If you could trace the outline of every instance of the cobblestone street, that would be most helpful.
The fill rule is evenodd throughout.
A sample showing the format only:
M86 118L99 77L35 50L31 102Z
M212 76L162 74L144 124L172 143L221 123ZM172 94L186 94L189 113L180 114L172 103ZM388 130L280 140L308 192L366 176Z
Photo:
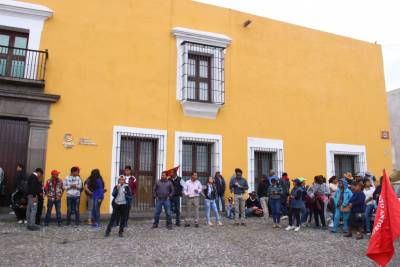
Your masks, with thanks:
M110 238L104 239L104 223L101 230L94 230L88 226L82 226L78 228L49 226L36 232L27 231L25 227L8 222L0 224L0 266L7 266L374 266L365 255L367 247L367 239L360 241L345 238L340 234L333 235L327 231L304 228L299 233L287 232L283 229L272 229L270 224L266 225L259 218L248 220L248 227L232 225L232 221L226 221L226 225L222 227L178 228L168 231L164 226L152 231L150 221L131 222L122 239L117 236L117 228L112 232ZM400 266L400 261L396 255L390 266Z

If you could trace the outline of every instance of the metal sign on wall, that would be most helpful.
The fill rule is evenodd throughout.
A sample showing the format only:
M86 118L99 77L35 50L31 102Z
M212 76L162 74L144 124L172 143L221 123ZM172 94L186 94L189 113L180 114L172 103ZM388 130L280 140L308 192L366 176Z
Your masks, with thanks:
M381 130L381 139L390 139L390 136L389 131L385 130Z

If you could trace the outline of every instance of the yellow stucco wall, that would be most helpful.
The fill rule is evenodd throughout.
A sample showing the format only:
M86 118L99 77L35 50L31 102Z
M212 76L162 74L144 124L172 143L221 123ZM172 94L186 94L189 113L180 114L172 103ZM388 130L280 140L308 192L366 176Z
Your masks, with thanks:
M182 131L223 135L223 173L228 178L235 167L241 166L247 176L247 137L284 139L285 169L291 177L302 176L310 178L317 174L326 174L325 143L366 144L368 169L379 175L382 168L391 166L390 141L380 139L380 130L389 129L381 50L380 46L247 14L185 0L129 0L109 1L103 0L67 1L37 0L30 1L48 6L54 10L54 16L45 23L41 44L41 49L49 49L49 58L46 76L46 92L61 95L60 101L51 108L51 117L53 122L49 131L46 167L46 178L52 168L60 169L64 178L71 166L78 165L82 170L82 177L86 178L92 168L100 168L109 189L111 169L113 125L145 128L164 129L168 130L167 155L167 166L172 167L174 159L174 131ZM227 50L225 65L225 104L215 120L184 117L180 104L176 99L176 42L170 30L177 26L224 34L232 38L232 43ZM79 146L66 150L62 145L64 133L71 133L75 138L88 137L94 140L99 146ZM241 25L248 18L254 22L246 29ZM108 196L102 212L108 211Z

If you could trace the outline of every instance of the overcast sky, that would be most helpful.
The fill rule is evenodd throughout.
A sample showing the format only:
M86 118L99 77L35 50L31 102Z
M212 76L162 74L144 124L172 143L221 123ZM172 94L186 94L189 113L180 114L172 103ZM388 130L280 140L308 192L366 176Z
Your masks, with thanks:
M316 29L350 37L370 42L377 42L382 45L383 50L386 86L387 92L400 87L400 0L196 0L194 1L217 5L245 12Z

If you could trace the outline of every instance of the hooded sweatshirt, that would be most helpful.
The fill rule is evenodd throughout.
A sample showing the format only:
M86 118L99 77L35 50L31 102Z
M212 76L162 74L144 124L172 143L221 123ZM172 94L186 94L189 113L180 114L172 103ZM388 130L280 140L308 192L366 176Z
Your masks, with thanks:
M338 188L334 196L334 201L335 207L339 207L338 206L341 196L341 194L343 194L343 201L341 205L343 207L347 207L352 196L352 193L350 189L348 189L348 185L346 179L344 179L342 180L344 187L344 191L342 192L342 189L338 187Z

